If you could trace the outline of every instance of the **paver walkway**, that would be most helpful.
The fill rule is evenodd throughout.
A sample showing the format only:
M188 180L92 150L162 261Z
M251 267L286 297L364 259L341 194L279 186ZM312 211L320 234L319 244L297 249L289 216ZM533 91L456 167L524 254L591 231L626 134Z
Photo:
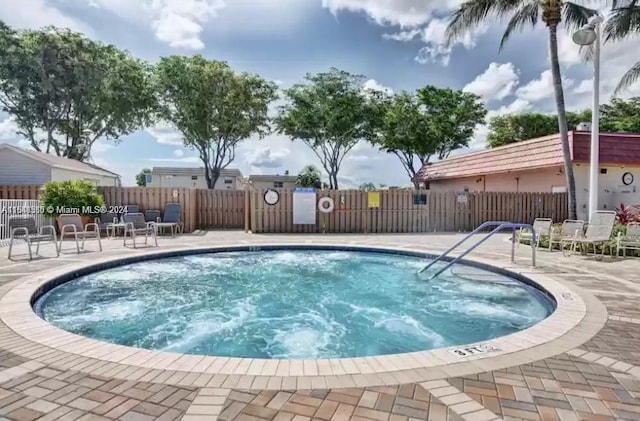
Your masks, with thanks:
M607 308L609 320L603 329L589 341L568 352L527 364L470 376L382 387L337 389L328 384L308 386L301 390L267 391L269 386L258 377L241 385L233 376L203 375L188 382L192 387L175 386L175 381L152 371L136 381L121 380L107 365L102 375L88 375L82 372L82 362L73 370L62 369L53 361L46 365L3 350L11 335L8 327L0 323L0 419L21 420L196 420L263 421L358 420L367 421L452 420L614 420L640 420L640 259L596 261L582 256L562 257L560 253L539 252L539 268L556 279L581 288L597 297ZM196 246L234 241L242 244L285 242L295 240L333 241L344 243L407 246L437 251L446 248L459 239L459 235L339 235L253 236L237 232L211 232L204 235L192 235L160 240L160 248L182 243ZM64 254L61 258L11 262L6 259L6 248L0 248L0 296L6 294L9 282L52 267L92 260L96 253ZM497 236L476 251L479 257L507 260L511 245ZM136 251L122 251L121 241L105 241L105 254L117 255ZM529 249L523 246L518 252L518 263L526 268Z

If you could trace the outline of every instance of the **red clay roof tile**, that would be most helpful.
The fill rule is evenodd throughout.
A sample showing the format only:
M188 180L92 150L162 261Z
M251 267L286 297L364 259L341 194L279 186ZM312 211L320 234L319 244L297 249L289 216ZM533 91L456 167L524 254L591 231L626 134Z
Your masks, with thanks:
M563 165L562 147L559 134L552 135L473 153L462 155L426 165L421 168L416 177L417 181L467 177L488 174L527 170L554 166ZM601 133L600 138L600 164L640 165L640 134ZM569 140L573 162L589 162L590 152L590 132L569 132Z

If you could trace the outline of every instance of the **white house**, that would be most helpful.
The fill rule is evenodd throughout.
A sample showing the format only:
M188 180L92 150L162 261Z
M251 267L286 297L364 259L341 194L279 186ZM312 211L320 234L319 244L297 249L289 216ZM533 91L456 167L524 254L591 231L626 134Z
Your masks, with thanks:
M22 148L2 142L0 146L0 185L43 185L50 181L85 180L99 186L121 186L121 179L119 175L94 165L55 155Z
M207 185L204 167L153 167L151 173L147 175L147 187L166 187L189 188L199 188L206 189ZM237 169L223 169L214 187L217 190L234 190L242 188L242 173Z
M255 188L258 189L279 188L292 189L295 185L297 181L297 176L288 175L288 171L283 175L250 175L248 178L249 183Z

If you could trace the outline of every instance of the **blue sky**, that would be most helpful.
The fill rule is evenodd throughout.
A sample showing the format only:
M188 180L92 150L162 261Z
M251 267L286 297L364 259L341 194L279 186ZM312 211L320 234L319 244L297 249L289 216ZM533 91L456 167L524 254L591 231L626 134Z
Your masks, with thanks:
M335 67L366 76L368 85L395 91L416 89L428 84L464 89L483 96L491 115L532 110L546 112L553 111L552 91L548 69L546 32L543 26L516 36L500 54L497 48L502 29L499 24L480 29L449 50L443 46L443 33L447 17L460 0L280 0L19 0L0 0L0 19L15 27L29 28L53 25L72 28L101 41L114 44L150 62L171 54L201 54L208 58L227 61L237 70L257 73L285 87L301 81L306 72L319 72ZM118 145L100 143L93 150L94 162L122 175L124 185L133 185L135 174L143 167L162 166L199 166L196 153L182 147L179 134L169 126L149 128L126 137ZM264 140L249 139L239 146L233 166L245 174L297 173L306 163L318 164L313 152L304 145L273 134ZM393 185L408 185L408 177L396 157L381 153L362 142L345 159L340 175L341 186L355 186L368 181ZM590 107L591 83L590 65L581 61L577 48L566 33L560 36L560 48L568 109ZM602 99L607 100L620 76L638 57L627 52L638 51L640 41L634 39L618 44L605 45L603 52ZM16 135L13 121L0 115L0 141L24 144ZM486 127L479 127L470 149L484 148ZM640 95L640 86L634 86L625 95Z

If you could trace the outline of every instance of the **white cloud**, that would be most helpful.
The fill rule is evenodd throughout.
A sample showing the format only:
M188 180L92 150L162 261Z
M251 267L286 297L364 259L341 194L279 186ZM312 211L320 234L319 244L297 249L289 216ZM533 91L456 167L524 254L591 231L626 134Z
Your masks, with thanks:
M189 157L184 157L176 158L178 157L170 158L150 158L146 159L147 161L154 162L177 163L192 163L201 164L202 162L199 157L193 156Z
M519 80L519 72L511 62L502 64L492 62L484 72L480 74L463 88L464 91L473 93L482 97L485 101L502 100L511 95Z
M419 0L323 0L323 6L327 8L334 13L345 11L364 13L379 25L400 27L399 31L389 34L384 34L383 38L405 42L411 41L417 38L425 44L419 51L415 59L420 63L435 62L447 66L453 48L459 45L471 50L475 47L477 38L486 32L488 26L482 26L467 34L450 46L445 46L445 33L449 19L438 17L449 13L463 3L463 0L433 0L429 1Z
M245 160L252 168L279 168L283 166L284 159L290 155L291 151L285 148L275 149L269 146L264 146L256 149L245 155Z
M173 156L177 158L182 158L184 155L184 151L181 149L177 149L173 151Z
M67 15L46 0L23 0L19 1L3 0L0 3L0 15L5 23L10 26L21 29L37 29L46 26L53 25L59 27L65 27L77 31L82 32L89 36L93 36L93 31L88 25L81 21Z
M153 30L157 38L172 47L194 50L200 50L204 48L204 44L201 38L202 33L210 20L216 17L225 6L224 0L140 0L136 1L124 0L92 0L92 6L105 9L123 18L137 22L147 22Z
M403 27L413 27L424 24L436 13L450 10L462 3L462 0L433 0L429 1L419 0L322 0L323 7L327 8L334 14L340 11L347 11L364 13L375 22L381 25L397 25Z
M375 91L384 93L389 94L393 94L393 90L389 87L385 86L373 79L368 79L363 85L363 89L366 91Z
M417 38L426 45L420 49L416 57L416 61L424 64L429 62L440 63L445 66L448 65L453 48L459 45L469 50L475 47L477 42L478 37L486 32L489 27L484 25L468 33L448 46L446 44L446 38L445 34L448 23L447 19L434 18L428 22L425 26L419 29L413 29L401 31L391 34L383 34L384 38L398 41L407 42Z
M145 131L155 138L158 143L163 144L176 145L183 146L183 139L182 134L178 131L172 126L164 123L160 123L160 124L154 127L145 129L147 130Z
M553 79L551 70L546 70L541 73L539 78L531 80L531 81L517 89L516 93L517 97L530 102L537 102L554 96L554 90ZM566 90L572 87L574 83L573 80L566 78L562 78L563 88Z

